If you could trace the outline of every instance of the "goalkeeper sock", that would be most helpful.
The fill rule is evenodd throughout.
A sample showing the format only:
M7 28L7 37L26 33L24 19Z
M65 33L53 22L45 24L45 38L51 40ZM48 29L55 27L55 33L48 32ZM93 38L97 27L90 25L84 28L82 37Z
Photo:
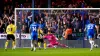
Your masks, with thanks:
M46 49L46 42L44 42L44 49Z
M5 49L7 49L8 43L9 42L8 39L5 43Z

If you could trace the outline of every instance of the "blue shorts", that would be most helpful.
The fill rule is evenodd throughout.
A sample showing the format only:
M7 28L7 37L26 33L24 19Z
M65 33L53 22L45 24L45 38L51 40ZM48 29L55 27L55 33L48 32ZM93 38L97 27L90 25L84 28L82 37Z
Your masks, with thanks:
M31 40L38 40L38 35L36 34L31 34Z
M94 38L94 33L90 32L88 32L87 35L88 39L93 38Z

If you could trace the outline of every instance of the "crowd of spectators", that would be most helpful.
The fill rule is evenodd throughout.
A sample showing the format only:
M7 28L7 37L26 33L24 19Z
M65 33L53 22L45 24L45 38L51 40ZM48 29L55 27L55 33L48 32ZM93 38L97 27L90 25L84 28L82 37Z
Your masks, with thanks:
M89 23L89 19L93 19L96 24L99 25L99 22L100 18L99 20L100 14L99 15L100 11L98 10L99 11L94 11L90 10L92 11L88 10L89 11L85 10L52 10L48 12L47 10L41 10L39 11L34 11L34 19L37 19L37 22L39 25L44 31L44 33L47 33L48 28L51 28L52 32L53 33L58 36L58 35L61 36L62 36L63 30L64 32L67 28L68 27L70 26L72 28L73 32L74 33L78 33L79 37L82 37L84 33L84 29L87 24ZM17 24L19 27L17 28L21 29L20 28L20 22L22 22L21 27L22 25L21 32L24 33L29 33L29 29L28 31L30 25L32 22L32 11L17 11L17 18L19 21L16 22L19 24ZM22 21L20 21L20 16L20 12L22 15ZM75 39L77 39L76 37ZM74 37L74 34L73 35Z
M95 23L100 25L99 23L100 11L94 11L96 12L91 11L83 10L85 11L79 10L50 10L52 11L43 10L41 11L38 10L34 11L34 19L37 19L37 23L39 23L39 25L44 31L44 33L47 33L47 29L50 28L51 28L52 32L53 33L57 35L62 36L63 31L65 31L65 30L69 25L72 28L73 32L74 33L84 33L84 31L85 25L89 23L89 19L94 19ZM17 11L17 33L21 32L22 33L29 33L29 27L32 22L33 22L32 19L32 11ZM53 1L51 0L51 7L54 8L92 8L92 6L88 5L83 1L85 0L80 0L77 2L74 1L76 0L72 0L71 2L63 0L64 1L60 0L59 1L57 0L53 0ZM1 17L0 18L0 33L5 33L6 28L9 23L9 20L14 20L14 6L10 5L8 5L4 7L4 11ZM32 5L31 3L27 3L27 0L26 1L26 3L21 4L20 2L20 5L17 1L15 7L29 8L33 7L30 5ZM37 8L38 6L38 8L43 7L48 7L45 4L47 1L43 3L40 3L42 2L37 0L35 3L35 7ZM72 35L74 36L74 34Z
M9 6L4 7L4 12L0 18L0 33L5 33L7 25L8 25L10 20L14 20L14 15L13 8L12 7L8 5Z

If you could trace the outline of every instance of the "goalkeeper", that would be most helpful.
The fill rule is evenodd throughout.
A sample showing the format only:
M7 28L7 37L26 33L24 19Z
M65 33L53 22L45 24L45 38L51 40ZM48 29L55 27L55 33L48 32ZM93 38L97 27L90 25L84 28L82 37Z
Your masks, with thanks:
M38 46L40 50L41 48L41 44L43 44L45 50L46 48L46 43L43 39L43 31L39 26L38 33Z

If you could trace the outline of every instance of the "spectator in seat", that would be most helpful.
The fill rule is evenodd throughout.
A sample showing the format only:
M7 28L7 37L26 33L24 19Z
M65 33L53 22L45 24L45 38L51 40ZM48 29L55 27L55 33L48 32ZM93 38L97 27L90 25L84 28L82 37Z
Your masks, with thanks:
M65 31L64 36L65 39L68 40L72 40L72 29L70 24Z
M3 20L0 19L0 33L4 33L5 31L5 25L3 21Z

